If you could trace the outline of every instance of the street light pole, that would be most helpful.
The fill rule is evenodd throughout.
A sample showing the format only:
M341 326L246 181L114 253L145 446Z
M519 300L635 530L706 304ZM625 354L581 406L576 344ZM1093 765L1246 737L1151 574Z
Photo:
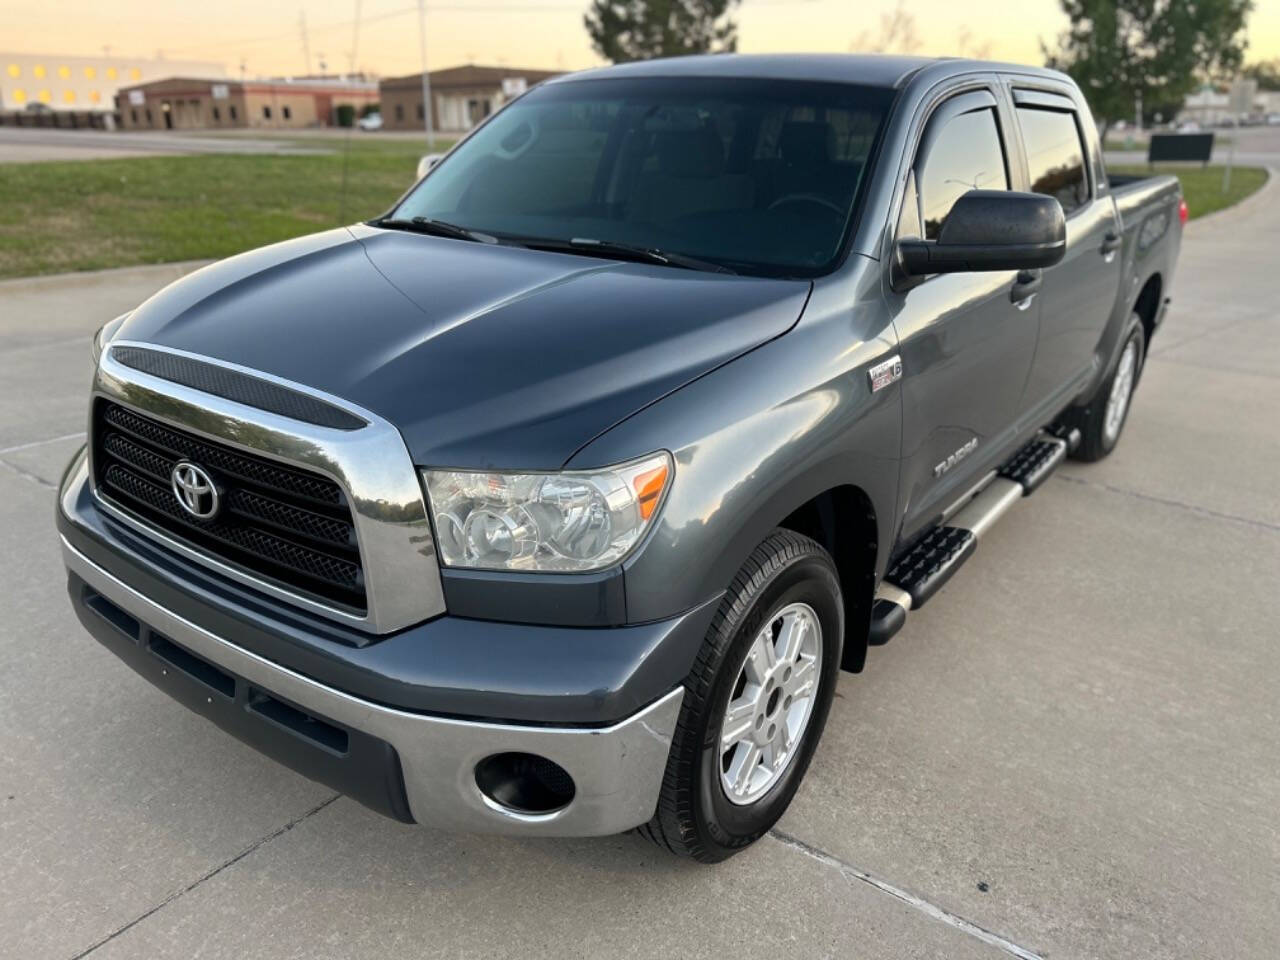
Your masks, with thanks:
M426 43L426 13L425 0L418 0L421 73L424 122L428 153L433 149L433 112L431 100L429 75L427 66Z

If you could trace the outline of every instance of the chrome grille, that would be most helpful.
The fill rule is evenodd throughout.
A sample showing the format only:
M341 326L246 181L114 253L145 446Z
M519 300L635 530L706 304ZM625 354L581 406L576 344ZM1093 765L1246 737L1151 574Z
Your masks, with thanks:
M326 477L297 470L173 427L107 400L99 400L94 411L94 474L99 494L168 534L255 573L309 593L325 601L364 611L366 605L365 583L351 510L341 486ZM170 474L179 459L188 459L204 468L222 490L224 506L210 521L193 518L180 506L170 487Z

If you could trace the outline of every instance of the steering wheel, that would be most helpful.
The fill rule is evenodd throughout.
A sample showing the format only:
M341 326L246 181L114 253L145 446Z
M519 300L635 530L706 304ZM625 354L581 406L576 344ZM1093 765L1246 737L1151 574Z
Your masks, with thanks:
M835 203L819 195L810 193L792 193L779 198L770 204L768 209L773 210L785 204L798 203L807 203L816 205L826 208L837 216L843 218L846 212Z

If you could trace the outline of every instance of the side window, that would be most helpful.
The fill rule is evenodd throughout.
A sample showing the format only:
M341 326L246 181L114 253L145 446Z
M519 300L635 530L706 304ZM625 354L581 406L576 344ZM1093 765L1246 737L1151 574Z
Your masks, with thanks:
M1074 113L1020 106L1017 112L1026 150L1032 191L1057 198L1067 216L1089 201L1089 186L1084 164L1084 150Z
M936 239L946 218L957 199L963 194L974 189L1008 190L1009 185L1004 155L994 110L990 108L983 108L954 116L948 120L933 141L923 162L918 184L926 239Z

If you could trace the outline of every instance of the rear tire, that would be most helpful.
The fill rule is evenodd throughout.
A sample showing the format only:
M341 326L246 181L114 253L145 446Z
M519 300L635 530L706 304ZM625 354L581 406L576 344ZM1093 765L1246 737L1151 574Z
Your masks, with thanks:
M1125 425L1144 360L1145 341L1140 318L1134 313L1130 332L1117 358L1115 366L1090 402L1084 407L1074 409L1067 420L1081 431L1082 441L1073 455L1076 459L1088 462L1098 461L1110 454L1117 444Z
M809 538L779 528L757 547L727 590L685 684L685 694L655 814L639 832L667 851L708 863L719 862L757 841L782 816L799 786L823 730L833 695L841 658L843 607L836 567L825 550Z

